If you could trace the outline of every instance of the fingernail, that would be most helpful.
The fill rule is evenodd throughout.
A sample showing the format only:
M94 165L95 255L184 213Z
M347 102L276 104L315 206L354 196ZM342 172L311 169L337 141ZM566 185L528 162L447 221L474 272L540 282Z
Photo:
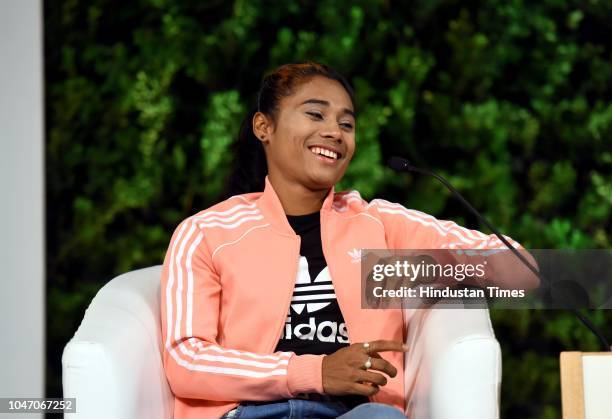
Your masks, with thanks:
M403 343L402 348L404 351L408 351L409 350L409 346L405 344L404 345Z

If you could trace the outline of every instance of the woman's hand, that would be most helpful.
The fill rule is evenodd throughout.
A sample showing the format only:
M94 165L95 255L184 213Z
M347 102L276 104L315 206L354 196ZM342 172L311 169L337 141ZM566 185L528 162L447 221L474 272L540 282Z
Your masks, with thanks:
M387 382L387 377L371 370L381 371L391 377L396 377L397 369L391 364L380 356L377 352L392 351L405 352L407 349L402 342L385 340L369 341L369 348L365 348L363 343L356 343L341 349L330 355L324 356L322 364L323 386L325 394L336 395L356 395L371 396L379 391L379 386L384 386ZM368 359L370 357L371 366L367 371L364 365Z

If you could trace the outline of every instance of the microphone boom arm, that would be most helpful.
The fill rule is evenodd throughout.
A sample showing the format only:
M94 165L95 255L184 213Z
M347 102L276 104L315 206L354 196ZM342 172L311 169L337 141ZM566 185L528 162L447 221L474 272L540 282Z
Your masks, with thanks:
M434 177L452 192L462 203L466 208L487 226L496 236L512 253L544 283L549 283L538 270L522 255L508 241L486 218L482 215L443 177L432 171L415 167L406 159L399 157L391 157L387 165L394 170L399 171L409 171L427 175ZM597 337L603 350L607 352L612 350L612 348L604 335L593 323L575 308L570 308L569 310Z

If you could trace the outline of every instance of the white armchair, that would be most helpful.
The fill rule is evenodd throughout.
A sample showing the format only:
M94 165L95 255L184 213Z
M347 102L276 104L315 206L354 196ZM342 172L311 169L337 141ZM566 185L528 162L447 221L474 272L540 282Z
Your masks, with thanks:
M91 303L78 330L66 346L62 357L64 397L76 397L76 412L74 419L138 419L171 419L173 415L173 396L165 377L161 355L160 296L161 265L124 274L112 280L101 289ZM405 378L409 401L410 419L489 419L498 417L501 376L501 354L491 326L487 309L445 309L437 306L427 310L405 310L405 316L410 325L407 335L407 342L411 349L405 359Z

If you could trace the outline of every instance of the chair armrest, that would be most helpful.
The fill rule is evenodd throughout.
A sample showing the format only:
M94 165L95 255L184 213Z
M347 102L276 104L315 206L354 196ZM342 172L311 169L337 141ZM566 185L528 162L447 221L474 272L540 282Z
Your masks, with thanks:
M77 414L72 415L76 418L96 419L101 418L130 419L135 418L172 419L174 398L168 385L163 368L161 354L161 333L159 313L161 266L156 266L127 273L110 281L97 293L87 310L80 326L74 336L65 347L62 358L64 397L75 397Z
M457 308L457 305L445 305L442 301L429 309L404 309L404 321L407 326L406 341L410 348L405 358L405 387L407 395L407 412L411 419L491 419L499 417L499 395L501 383L501 350L493 332L488 308Z

